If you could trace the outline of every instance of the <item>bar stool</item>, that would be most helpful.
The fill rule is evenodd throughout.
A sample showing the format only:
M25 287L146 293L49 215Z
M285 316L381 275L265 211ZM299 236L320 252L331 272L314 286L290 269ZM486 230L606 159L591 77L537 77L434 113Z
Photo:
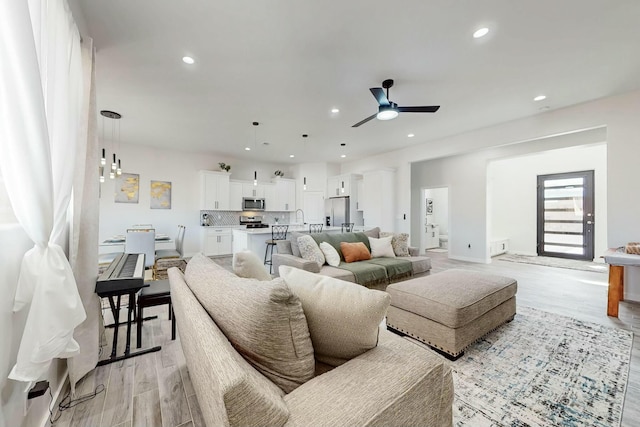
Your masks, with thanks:
M146 307L168 304L169 308L169 318L172 322L171 329L171 339L175 341L176 333L176 322L171 301L170 288L170 283L168 279L162 280L148 282L149 286L142 288L138 295L137 302L137 348L140 348L142 344L142 321L156 318L158 316L154 316L143 318L143 309Z
M342 223L341 226L341 232L353 232L354 224L355 223Z
M309 232L313 234L314 233L321 233L323 229L323 224L321 223L317 224L309 224Z
M272 271L272 260L273 248L278 240L286 240L289 225L273 225L271 228L272 239L266 241L267 246L265 250L264 265L270 265L270 275Z

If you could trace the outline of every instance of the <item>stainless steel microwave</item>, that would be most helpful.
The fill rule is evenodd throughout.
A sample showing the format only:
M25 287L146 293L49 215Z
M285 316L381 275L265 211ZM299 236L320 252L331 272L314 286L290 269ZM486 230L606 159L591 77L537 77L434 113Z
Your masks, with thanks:
M242 203L243 210L248 211L264 211L265 209L265 199L263 198L243 198L243 205Z

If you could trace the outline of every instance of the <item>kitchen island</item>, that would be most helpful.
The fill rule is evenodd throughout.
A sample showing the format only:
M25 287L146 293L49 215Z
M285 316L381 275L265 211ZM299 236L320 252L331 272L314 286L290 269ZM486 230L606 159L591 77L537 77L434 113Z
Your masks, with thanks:
M242 229L233 229L233 254L245 250L249 250L255 253L260 259L264 259L266 247L266 241L271 239L271 227L266 228ZM308 226L290 226L288 230L288 236L292 231L308 234L309 230ZM324 227L323 232L332 233L341 233L341 227ZM277 247L273 250L277 253Z

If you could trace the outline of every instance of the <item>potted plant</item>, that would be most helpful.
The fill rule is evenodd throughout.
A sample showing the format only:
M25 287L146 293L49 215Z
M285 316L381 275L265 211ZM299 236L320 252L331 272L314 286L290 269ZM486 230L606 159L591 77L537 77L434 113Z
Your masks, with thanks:
M223 162L220 162L219 165L221 169L222 170L227 172L231 169L231 165L228 165Z
M284 177L284 172L280 170L276 170L274 173L275 176L278 177Z

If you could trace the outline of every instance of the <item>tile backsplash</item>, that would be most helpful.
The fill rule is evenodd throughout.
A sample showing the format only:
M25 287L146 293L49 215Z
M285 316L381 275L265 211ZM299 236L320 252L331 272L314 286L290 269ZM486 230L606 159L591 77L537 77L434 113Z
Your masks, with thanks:
M205 213L209 215L211 226L234 226L239 225L239 216L244 213L249 215L262 216L263 218L262 223L274 224L277 217L280 224L289 224L291 212L259 212L237 211L200 210L200 224L203 225L204 223L202 218Z

